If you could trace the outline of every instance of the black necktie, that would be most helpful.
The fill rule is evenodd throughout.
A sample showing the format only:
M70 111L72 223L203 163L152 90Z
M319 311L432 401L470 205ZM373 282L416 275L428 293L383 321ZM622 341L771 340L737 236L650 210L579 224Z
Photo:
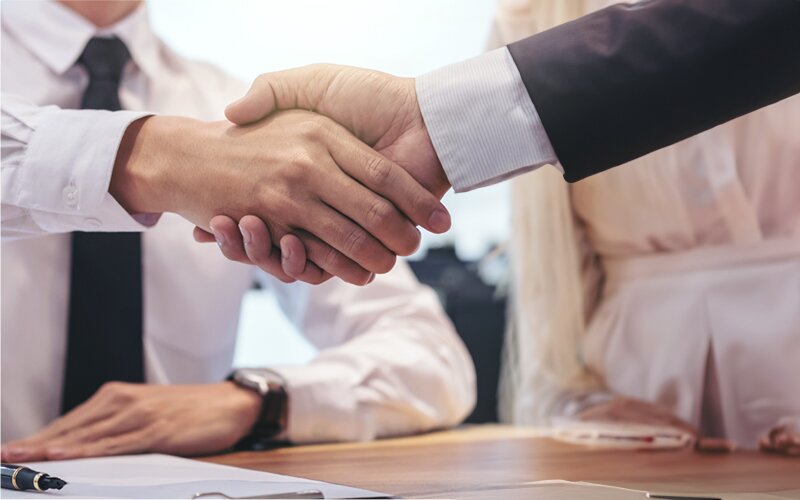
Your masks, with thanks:
M72 238L71 279L67 353L61 413L65 413L86 400L103 384L110 381L144 382L144 370L142 334L143 320L141 242L140 233L92 233L74 232ZM89 73L89 83L82 100L82 109L120 110L119 85L123 69L131 56L123 42L116 38L107 39L91 38L78 61Z

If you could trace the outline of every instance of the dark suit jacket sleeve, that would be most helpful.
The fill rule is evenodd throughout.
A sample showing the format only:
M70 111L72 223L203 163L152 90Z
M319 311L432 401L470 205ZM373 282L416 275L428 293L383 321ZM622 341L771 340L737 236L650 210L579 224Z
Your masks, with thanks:
M512 44L508 47L569 181L575 181L671 144L736 117L800 92L800 0L652 0L633 5L616 5Z

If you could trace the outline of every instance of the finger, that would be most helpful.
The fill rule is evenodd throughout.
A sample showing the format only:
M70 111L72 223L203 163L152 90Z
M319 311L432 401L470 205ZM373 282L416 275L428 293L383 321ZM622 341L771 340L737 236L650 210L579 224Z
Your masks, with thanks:
M22 445L45 442L49 441L73 431L75 429L87 426L93 423L107 418L116 411L118 404L116 404L113 397L106 397L105 395L108 391L101 388L92 397L52 423L29 438Z
M267 73L256 78L247 92L244 96L229 104L225 110L225 115L227 119L233 123L240 125L246 125L257 121L277 110L274 92L272 88L272 79Z
M307 264L314 264L307 260L307 256L305 247L300 239L296 235L288 234L281 238L280 243L283 270L289 275L295 277L303 273Z
M352 283L343 273L348 272L350 277L365 276L372 272L381 274L390 271L396 262L396 255L388 249L363 228L323 202L306 206L307 219L313 222L314 230L309 232L338 251L336 252L322 251L318 245L312 250L301 236L311 260L323 269ZM361 272L338 257L337 253L345 257L361 269ZM363 193L356 193L352 196L363 196ZM360 190L367 191L362 186Z
M56 460L70 458L74 455L70 450L78 449L87 444L110 437L130 432L148 425L149 421L135 412L123 411L108 418L74 430L56 439L48 441L45 446L48 459Z
M269 229L265 223L258 217L251 215L241 218L238 226L240 231L246 256L250 262L277 279L285 283L290 283L296 281L292 277L286 274L281 267L281 258L280 254L273 246Z
M227 106L225 112L226 118L235 124L244 125L257 121L277 110L299 108L311 110L316 110L338 67L330 65L314 65L283 71L263 74L257 77L246 94L241 98Z
M283 269L286 274L298 280L313 284L320 284L328 280L333 276L329 273L324 271L315 264L307 259L306 250L301 240L296 235L288 234L282 237L280 241L281 253L281 264Z
M320 195L323 202L336 209L358 224L395 254L402 255L410 255L416 251L421 241L421 235L419 231L409 219L399 211L394 204L381 196L367 189L347 174L336 176L325 181L329 184L329 189L322 190ZM349 193L346 197L341 193Z
M201 228L196 226L193 231L193 237L197 243L206 243L217 242L214 236L212 233L208 232Z
M75 444L63 449L58 450L57 456L62 457L58 459L70 459L88 457L120 455L123 454L136 454L150 451L156 438L155 434L148 426L134 431L114 436L104 438L94 442L89 443Z
M28 442L21 440L20 441L10 442L6 444L2 450L2 462L7 463L26 462L46 460L45 444L41 442Z
M237 224L232 218L222 215L218 215L211 219L209 226L221 251L226 258L233 261L247 264L251 263L245 251L241 233Z
M376 152L362 142L357 140L342 127L337 125L335 135L329 146L333 158L343 171L363 184L371 190L389 200L414 223L434 233L443 233L450 229L451 219L448 211L438 199L412 177L405 169Z
M299 237L306 250L309 259L322 269L332 275L337 276L344 281L351 284L362 286L368 283L371 275L372 274L317 237L304 231L297 231Z

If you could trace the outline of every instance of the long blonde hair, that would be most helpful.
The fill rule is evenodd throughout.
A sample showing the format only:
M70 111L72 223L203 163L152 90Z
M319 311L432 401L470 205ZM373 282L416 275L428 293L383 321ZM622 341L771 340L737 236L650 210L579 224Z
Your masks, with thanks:
M600 385L597 379L585 367L580 357L580 345L590 307L591 280L583 275L594 271L585 265L580 238L570 200L569 189L560 172L551 167L543 167L512 182L512 264L514 269L511 290L511 302L500 391L500 420L524 424L546 424L560 395L566 390L586 390ZM584 0L501 0L496 21L496 34L502 43L508 43L578 17L584 13Z

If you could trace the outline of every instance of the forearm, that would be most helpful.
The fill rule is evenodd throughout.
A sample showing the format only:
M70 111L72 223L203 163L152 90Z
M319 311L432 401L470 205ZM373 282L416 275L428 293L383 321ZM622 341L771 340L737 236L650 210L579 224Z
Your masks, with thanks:
M2 184L3 216L2 233L3 239L80 230L105 231L141 231L146 227L126 212L108 192L109 183L118 149L123 135L130 124L145 115L137 112L114 112L91 110L63 110L54 106L40 107L11 96L4 95L2 115Z
M310 289L306 318L300 328L310 340L322 348L319 357L306 366L275 368L286 381L289 398L288 438L296 442L362 440L391 435L404 434L457 424L469 413L475 402L475 373L469 354L439 305L435 293L417 282L406 265L401 264L391 273L377 277L374 283L363 289L332 282Z
M569 181L574 181L631 160L796 93L800 90L800 59L796 56L800 43L800 2L793 0L740 1L736 0L659 0L632 4L618 4L509 45L509 49Z
M287 382L289 407L286 437L296 443L335 441L364 441L384 437L403 435L456 425L468 414L474 403L474 378L467 354L461 359L453 359L454 353L436 354L450 348L434 344L442 340L430 337L433 332L423 330L413 331L416 325L410 324L406 330L396 329L323 352L318 358L306 366L275 368Z

